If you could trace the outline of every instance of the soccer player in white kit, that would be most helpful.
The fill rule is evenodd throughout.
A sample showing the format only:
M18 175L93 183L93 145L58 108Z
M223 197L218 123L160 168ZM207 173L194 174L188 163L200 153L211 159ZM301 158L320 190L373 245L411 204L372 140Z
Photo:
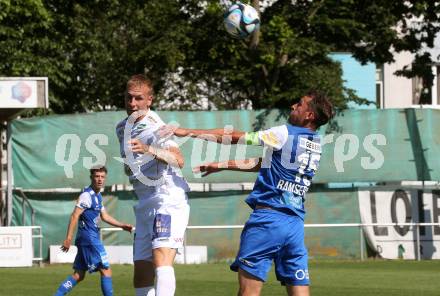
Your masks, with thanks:
M143 75L134 75L128 80L125 96L125 104L128 117L120 122L115 129L119 140L121 156L125 163L125 170L133 186L134 191L139 200L135 207L136 223L133 258L134 262L134 275L133 282L137 296L157 295L162 296L174 295L176 285L173 264L177 249L183 246L184 233L189 220L189 207L186 193L189 189L188 185L178 170L184 166L184 159L177 144L171 140L161 142L155 133L164 123L157 114L150 109L153 99L153 86L151 80Z

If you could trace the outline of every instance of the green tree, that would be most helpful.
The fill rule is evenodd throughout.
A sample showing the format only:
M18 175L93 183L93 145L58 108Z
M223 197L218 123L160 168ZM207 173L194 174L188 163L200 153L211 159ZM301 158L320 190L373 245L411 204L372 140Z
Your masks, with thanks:
M181 84L189 86L191 97L197 100L201 97L209 97L214 106L220 109L235 109L251 105L255 109L276 107L283 108L288 108L293 101L303 95L305 91L311 88L320 88L327 92L341 108L346 107L347 100L361 100L342 87L341 71L339 65L328 57L330 48L312 39L299 36L295 27L289 25L283 13L276 14L265 19L265 14L261 15L263 24L258 40L235 40L224 31L222 17L225 8L216 1L210 1L202 15L193 19L193 29L191 33L194 43L191 51L181 72ZM190 100L182 97L181 101Z
M92 0L86 1L37 0L27 1L0 0L0 76L49 76L51 111L58 113L84 112L90 110L106 110L123 107L122 95L126 79L133 73L146 73L155 80L159 107L170 109L214 108L221 109L286 107L310 88L319 88L328 93L340 109L346 108L348 101L364 102L353 91L344 88L339 64L329 59L329 53L336 51L349 51L362 63L371 62L381 64L394 60L392 52L409 51L416 55L414 66L398 72L409 77L416 75L432 81L431 57L420 50L425 46L432 46L438 27L439 6L437 1L335 0L304 0L250 1L258 8L263 2L270 5L260 9L262 23L260 33L247 40L235 40L223 30L223 13L230 1L163 0L143 1ZM409 22L416 18L419 23Z
M333 98L338 107L345 108L350 100L362 103L362 99L358 97L350 90L343 88L340 76L341 72L337 64L328 58L329 53L335 51L351 52L362 63L370 62L380 64L394 61L393 52L408 51L416 55L414 66L397 73L408 77L421 76L432 83L431 60L428 54L419 53L424 46L433 46L434 35L439 31L438 18L440 5L434 1L383 1L333 0L319 1L297 0L270 1L272 5L261 10L262 24L260 34L247 41L235 41L224 34L206 34L206 26L212 32L221 32L221 25L217 21L223 8L215 1L211 1L204 15L194 22L199 29L194 32L197 42L195 59L191 61L187 79L211 80L208 84L216 88L214 99L218 107L235 108L248 98L252 101L254 108L286 107L309 87L316 87L324 90ZM251 2L256 8L261 1L255 1Z
M52 90L51 103L56 106L58 101L57 90L66 88L69 74L72 68L70 63L65 58L67 52L63 46L65 38L61 32L55 30L54 26L55 22L50 10L46 7L44 2L40 0L19 1L7 0L0 0L0 75L13 77L18 76L49 76Z
M188 37L186 31L189 27L177 1L135 1L131 0L123 1L105 0L101 1L84 1L65 6L60 10L55 2L51 5L53 13L61 16L59 24L69 37L66 46L66 54L72 66L69 86L58 91L59 97L70 98L55 112L70 112L92 110L105 110L123 106L123 92L127 78L133 73L148 73L158 83L156 88L160 89L163 83L162 77L169 71L173 71L185 56L182 48L190 46L191 41Z

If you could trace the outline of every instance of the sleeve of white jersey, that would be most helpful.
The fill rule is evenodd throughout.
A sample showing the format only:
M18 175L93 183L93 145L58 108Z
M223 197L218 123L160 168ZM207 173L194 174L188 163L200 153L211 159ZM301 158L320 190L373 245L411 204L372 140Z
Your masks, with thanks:
M178 149L179 145L173 140L174 136L160 143L161 148L168 149L172 147L177 147Z
M172 136L166 139L159 139L157 142L157 143L161 149L162 148L167 149L173 147L177 147L178 149L179 145L175 142L175 136ZM160 127L164 126L165 124L161 118L154 112L151 112L151 116L155 119Z
M276 150L280 150L284 145L286 142L288 138L288 131L286 125L282 125L282 126L273 127L269 129L257 132L258 134L258 140L260 145L268 146Z
M79 197L77 202L76 207L78 207L82 209L86 209L90 208L92 203L91 196L88 192L83 192Z

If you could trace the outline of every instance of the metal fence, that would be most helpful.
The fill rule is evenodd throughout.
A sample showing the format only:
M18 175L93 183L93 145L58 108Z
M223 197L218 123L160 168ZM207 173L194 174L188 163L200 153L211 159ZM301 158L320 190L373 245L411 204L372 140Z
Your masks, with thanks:
M440 222L438 223L370 223L366 224L360 223L356 223L314 224L304 224L305 228L327 228L350 227L355 227L359 228L360 250L359 249L361 261L365 260L365 240L363 230L364 227L387 226L408 226L415 227L416 233L416 245L420 247L420 226L440 226ZM188 226L187 228L188 230L197 229L242 229L245 225L195 225L193 226ZM110 227L108 228L102 228L101 231L103 232L108 231L123 231L119 228ZM185 238L184 243L183 251L184 263L186 263L186 240ZM420 248L416 248L416 260L419 261L421 260ZM102 239L102 232L101 236Z

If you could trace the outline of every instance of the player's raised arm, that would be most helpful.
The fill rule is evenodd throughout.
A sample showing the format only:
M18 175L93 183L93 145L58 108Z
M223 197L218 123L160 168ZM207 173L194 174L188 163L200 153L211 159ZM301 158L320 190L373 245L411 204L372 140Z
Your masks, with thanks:
M174 134L175 136L180 137L189 137L198 138L219 143L223 143L238 144L236 143L244 144L246 143L245 138L246 133L242 131L226 129L192 129L182 128L171 125L166 125L161 127L158 132L161 137L168 137Z
M262 158L249 158L251 159L239 160L232 160L221 162L217 162L207 163L193 168L194 173L202 173L202 178L212 173L219 172L225 170L245 172L258 172L261 167Z
M224 144L239 144L268 146L277 150L281 148L287 140L288 134L287 129L285 125L269 128L271 129L252 132L246 132L228 129L192 129L182 128L170 125L165 125L159 129L159 135L163 137L169 137L173 135L180 137L192 137Z

